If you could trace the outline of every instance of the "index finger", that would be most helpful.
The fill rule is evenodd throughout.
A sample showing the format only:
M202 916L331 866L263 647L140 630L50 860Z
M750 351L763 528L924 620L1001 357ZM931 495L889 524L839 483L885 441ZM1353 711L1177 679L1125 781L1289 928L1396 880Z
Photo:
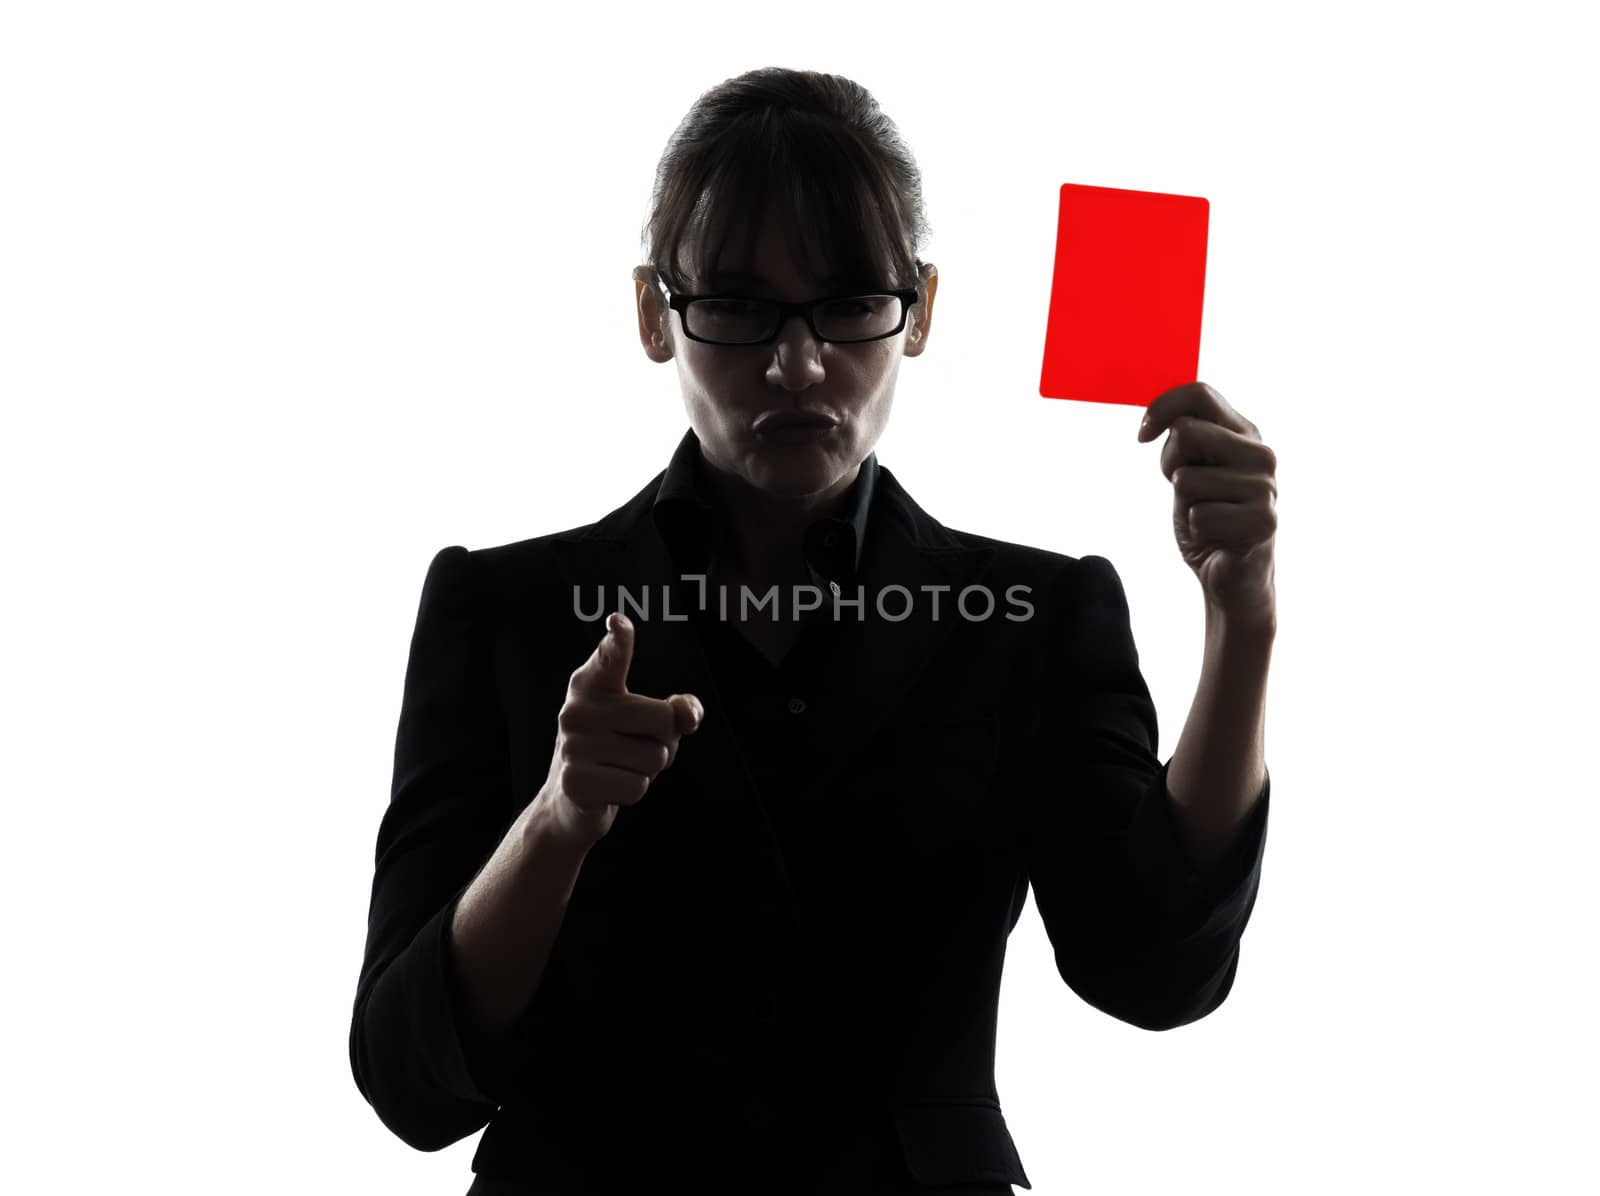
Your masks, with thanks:
M644 736L666 744L679 735L677 715L670 701L633 693L625 693L618 695L595 695L603 712L608 728L621 733Z
M1202 382L1196 381L1181 385L1163 393L1149 404L1139 429L1138 440L1142 443L1157 436L1180 416L1192 416L1215 423L1232 431L1249 436L1255 432L1254 426L1231 406L1216 389Z

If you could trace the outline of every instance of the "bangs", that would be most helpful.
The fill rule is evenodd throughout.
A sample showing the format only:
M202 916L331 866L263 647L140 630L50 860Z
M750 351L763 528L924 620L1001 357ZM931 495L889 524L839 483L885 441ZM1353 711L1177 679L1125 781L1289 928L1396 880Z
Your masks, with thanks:
M791 110L778 121L770 110L750 114L735 121L715 146L698 178L684 181L695 197L679 195L679 216L666 231L658 268L674 291L686 291L706 279L736 230L742 228L739 249L748 261L770 201L783 224L786 243L796 262L817 277L839 273L844 286L869 290L918 285L917 265L904 250L906 230L898 202L869 154L852 136L841 136L838 127Z

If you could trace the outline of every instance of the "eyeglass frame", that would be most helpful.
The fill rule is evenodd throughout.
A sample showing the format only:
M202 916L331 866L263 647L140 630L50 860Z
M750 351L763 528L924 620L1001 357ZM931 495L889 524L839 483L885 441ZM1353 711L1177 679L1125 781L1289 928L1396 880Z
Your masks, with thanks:
M791 315L801 315L816 340L830 344L863 344L897 335L904 330L912 308L917 305L920 292L918 288L890 289L843 293L796 303L789 303L738 292L678 294L663 286L668 296L668 309L678 312L686 337L699 343L736 348L764 346L775 342ZM776 306L779 318L771 335L760 341L714 341L694 335L687 328L686 308L689 303L704 299L739 299ZM902 301L900 318L895 328L882 334L856 340L831 340L822 336L815 326L813 314L816 307L829 302L874 295L890 295Z

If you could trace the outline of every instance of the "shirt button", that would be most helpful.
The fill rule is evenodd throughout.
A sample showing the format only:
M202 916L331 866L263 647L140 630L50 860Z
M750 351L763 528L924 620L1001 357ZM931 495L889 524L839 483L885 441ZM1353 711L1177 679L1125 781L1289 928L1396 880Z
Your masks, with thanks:
M803 713L807 707L806 702L800 698L797 697L789 699L787 706L788 711L793 714Z
M825 534L823 541L824 547L831 549L837 547L838 537L838 532L830 531Z
M773 1115L771 1107L767 1102L753 1098L747 1102L744 1109L744 1119L747 1126L758 1129L769 1128L773 1123Z
M841 587L837 581L829 581L829 588L834 596L838 596L841 591Z

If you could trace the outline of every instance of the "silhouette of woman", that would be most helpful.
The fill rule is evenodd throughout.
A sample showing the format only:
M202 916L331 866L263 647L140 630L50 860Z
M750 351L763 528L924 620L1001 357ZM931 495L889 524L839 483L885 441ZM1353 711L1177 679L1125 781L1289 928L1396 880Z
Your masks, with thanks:
M918 169L892 123L862 86L832 74L765 68L729 80L703 94L673 134L658 169L635 295L640 343L652 362L675 362L689 425L665 471L594 524L487 549L442 548L424 580L397 731L393 791L378 834L367 943L353 1010L349 1053L356 1082L385 1125L415 1149L437 1150L483 1128L470 1193L730 1192L994 1194L1029 1185L993 1082L997 1000L1005 946L1031 885L1065 982L1086 1001L1122 1020L1159 1030L1203 1018L1227 997L1259 880L1268 802L1258 734L1271 608L1241 566L1195 551L1228 578L1201 692L1170 774L1185 803L1171 795L1119 578L1104 557L1077 558L945 528L919 507L874 453L889 417L901 360L926 349L939 275L916 254L927 233ZM1209 388L1189 388L1151 405L1159 419L1223 426L1229 412Z

